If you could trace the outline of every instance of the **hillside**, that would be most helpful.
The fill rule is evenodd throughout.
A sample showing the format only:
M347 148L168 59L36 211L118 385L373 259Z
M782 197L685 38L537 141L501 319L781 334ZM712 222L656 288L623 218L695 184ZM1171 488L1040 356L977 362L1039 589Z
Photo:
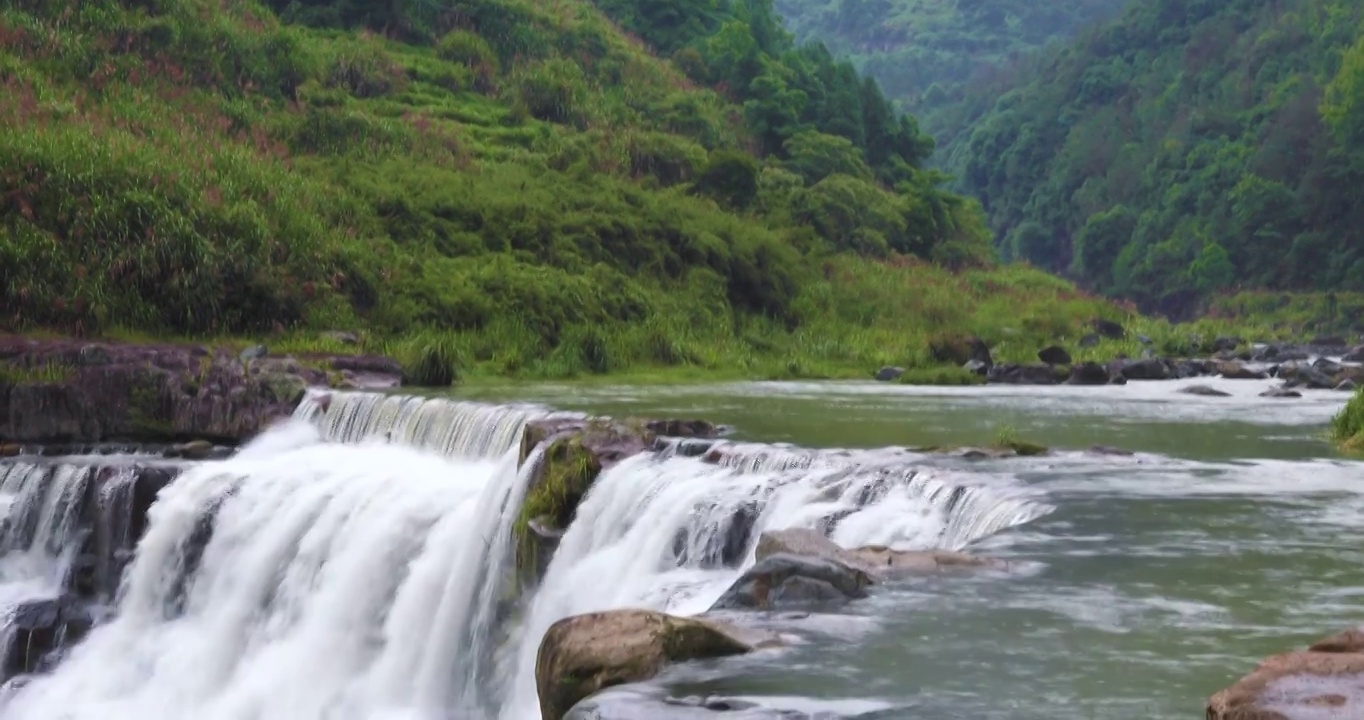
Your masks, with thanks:
M1160 0L1132 4L1119 19L1085 35L1068 47L1043 52L1009 73L972 85L959 110L972 121L945 154L964 191L982 199L1004 254L1070 275L1092 290L1137 301L1140 307L1185 317L1200 311L1208 297L1241 290L1296 291L1364 290L1364 205L1357 190L1364 178L1364 6L1348 0L1285 0L1281 2Z
M423 354L474 372L552 376L672 366L764 376L865 373L882 364L927 364L933 338L971 333L1002 340L1001 356L1028 357L1051 338L1076 334L1093 316L1124 313L1042 273L1022 267L995 268L979 205L940 189L942 175L920 168L932 146L911 119L896 117L877 87L818 48L798 48L762 2L728 5L666 38L651 33L654 4L568 0L477 0L455 4L328 0L218 3L208 0L26 2L0 9L0 267L0 324L4 329L99 335L263 337L340 349L323 332L354 329L385 350ZM618 28L615 19L670 55L665 61Z
M1026 53L1073 37L1082 29L1117 15L1127 0L1061 0L1054 2L1034 2L1030 0L777 0L776 8L799 41L823 41L837 56L850 58L859 69L877 79L885 91L901 108L923 119L924 127L942 142L950 142L958 127L955 117L943 111L961 99L964 84L973 77L987 77L1002 70Z

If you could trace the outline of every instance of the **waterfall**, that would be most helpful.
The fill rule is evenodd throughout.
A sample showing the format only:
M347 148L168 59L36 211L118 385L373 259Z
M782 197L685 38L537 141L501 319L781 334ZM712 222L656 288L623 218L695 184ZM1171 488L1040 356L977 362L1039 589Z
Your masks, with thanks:
M580 506L533 597L516 597L513 539L517 519L544 447L520 461L526 424L551 415L547 409L373 393L312 392L289 420L268 430L229 458L190 465L125 525L109 512L89 527L95 546L117 549L138 538L130 564L94 568L95 586L107 589L118 575L117 612L67 651L55 669L0 691L0 716L10 720L419 720L538 719L533 665L542 632L561 617L629 605L689 615L704 612L753 560L754 544L761 530L816 527L844 546L880 544L902 548L959 547L1051 512L1043 498L1011 478L925 469L920 456L896 451L818 451L786 446L678 441L624 460L604 471ZM96 497L101 507L133 507L145 499L137 482L115 472L58 465L46 468L43 483L9 482L18 465L0 477L0 494L10 503L0 541L41 551L44 587L62 588L71 569L62 552L81 545L81 525L62 497Z
M454 457L487 458L496 457L520 442L525 424L533 419L550 415L548 411L534 406L494 405L406 395L389 395L365 392L339 392L311 391L295 410L294 418L313 422L318 426L324 440L332 442L353 443L376 438L430 450Z

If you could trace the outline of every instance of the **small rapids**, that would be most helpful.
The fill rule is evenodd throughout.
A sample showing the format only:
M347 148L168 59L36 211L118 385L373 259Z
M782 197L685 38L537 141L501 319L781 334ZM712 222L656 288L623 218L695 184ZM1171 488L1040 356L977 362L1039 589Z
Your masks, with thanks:
M15 720L445 720L456 718L538 719L533 668L540 638L552 622L575 613L630 606L687 614L703 613L751 561L762 530L817 527L844 546L885 545L903 549L958 548L1052 512L1042 496L1009 477L916 468L913 456L888 453L846 454L728 443L719 462L688 455L676 444L628 458L604 472L580 506L534 595L516 597L512 532L542 456L539 450L521 460L525 425L550 413L542 409L361 393L310 394L291 421L270 429L229 459L195 464L159 492L121 582L115 615L70 649L53 672L21 678L0 693L0 717ZM70 516L55 482L31 499L0 474L9 506L29 508L0 526L0 573L36 552L43 560L31 574L34 587L60 590ZM116 536L121 527L95 530Z

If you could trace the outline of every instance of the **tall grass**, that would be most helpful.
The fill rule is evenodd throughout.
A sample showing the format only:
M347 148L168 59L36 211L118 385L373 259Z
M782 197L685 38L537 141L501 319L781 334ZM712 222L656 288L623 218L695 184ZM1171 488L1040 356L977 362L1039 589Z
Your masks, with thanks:
M1331 428L1331 437L1343 450L1354 452L1364 452L1364 388L1356 391L1354 395L1344 408L1333 418Z

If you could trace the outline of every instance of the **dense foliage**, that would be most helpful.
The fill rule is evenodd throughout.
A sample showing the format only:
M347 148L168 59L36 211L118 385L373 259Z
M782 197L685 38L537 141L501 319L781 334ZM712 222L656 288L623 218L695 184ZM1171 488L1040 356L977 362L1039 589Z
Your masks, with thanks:
M941 190L939 175L916 167L929 147L910 121L894 118L872 83L850 83L864 104L819 96L844 88L847 70L813 49L794 50L774 26L732 12L675 39L674 62L662 61L619 30L598 8L579 0L490 0L371 3L354 0L220 3L213 0L15 0L0 10L0 285L0 324L6 328L192 335L363 329L374 337L415 338L419 359L444 373L452 363L502 373L607 372L638 365L706 367L788 376L926 362L929 340L941 332L973 332L1005 340L1002 352L1028 357L1043 340L1076 333L1091 317L1123 313L1029 268L991 269L990 237L978 205Z
M1094 290L1134 299L1143 307L1178 315L1194 313L1208 296L1242 288L1272 290L1364 290L1364 198L1356 190L1364 180L1364 6L1352 0L1228 0L1156 0L1131 4L1118 20L1085 34L1069 47L1047 51L971 89L961 107L974 123L947 152L965 190L982 198L1005 254L1072 275Z
M1073 36L1081 29L1117 14L1127 0L1055 0L1047 3L1034 0L777 0L776 7L795 36L802 42L821 41L840 57L848 57L862 71L872 76L901 107L921 117L929 130L941 140L951 139L957 128L952 116L942 111L961 98L963 85L974 75L988 75L1025 53Z

